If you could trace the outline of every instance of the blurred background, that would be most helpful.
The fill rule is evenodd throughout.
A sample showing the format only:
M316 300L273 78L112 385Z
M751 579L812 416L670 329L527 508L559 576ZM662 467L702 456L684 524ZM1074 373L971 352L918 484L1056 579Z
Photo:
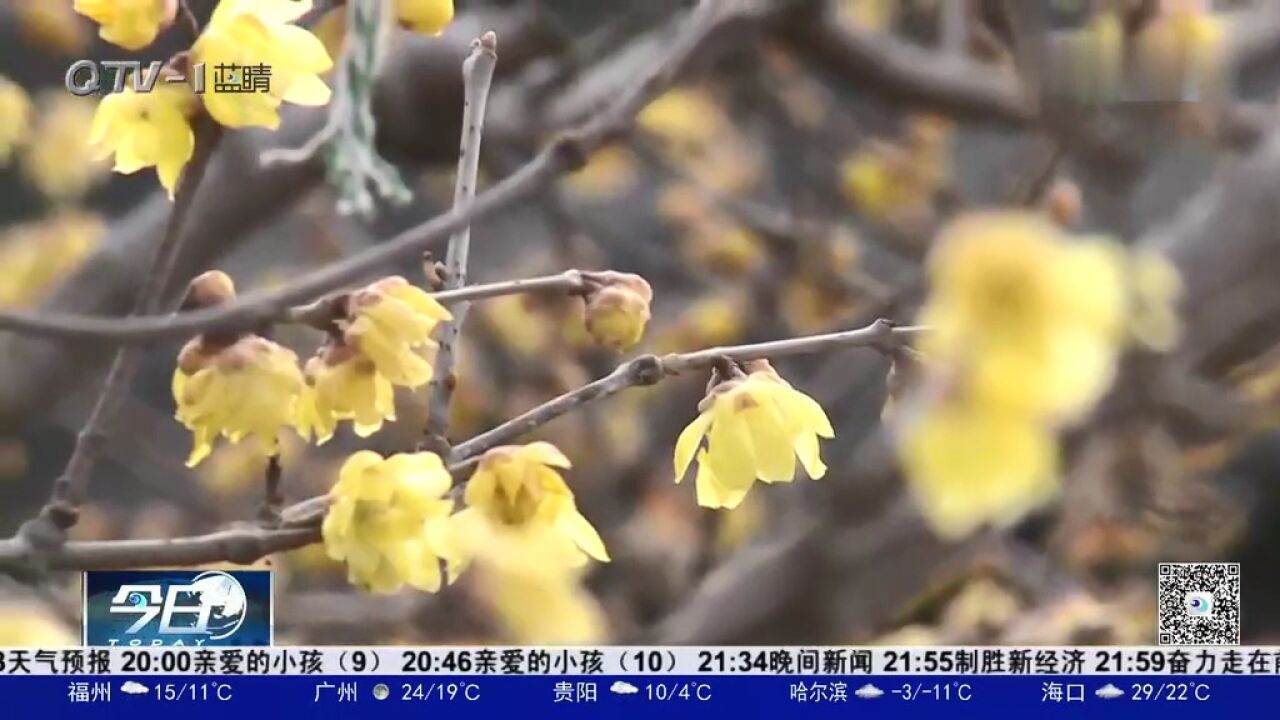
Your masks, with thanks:
M1273 139L1280 11L1275 2L910 0L753 1L705 40L672 87L641 113L631 134L591 156L583 169L474 229L470 280L478 283L578 268L638 272L654 286L653 319L635 356L857 328L880 316L910 323L924 295L920 268L938 227L954 214L978 207L1031 207L1076 230L1164 250L1184 275L1182 343L1168 357L1127 360L1114 391L1064 445L1062 499L1011 530L943 543L923 522L880 434L889 360L867 348L778 361L782 375L823 404L837 429L822 451L831 469L823 481L759 487L733 512L698 508L691 485L672 483L671 455L677 434L695 415L708 378L689 374L592 404L537 431L574 460L567 479L614 556L585 580L614 643L1145 644L1155 642L1155 563L1229 560L1242 562L1244 643L1280 642L1280 448L1275 433L1280 382L1280 139ZM379 150L399 167L415 193L409 205L383 207L372 221L338 215L320 163L260 168L263 149L300 146L323 122L323 111L290 107L280 131L230 133L195 199L181 278L220 267L243 289L269 286L371 245L450 207L459 129L462 61L471 38L492 27L500 38L498 74L488 112L481 188L517 168L557 133L590 116L666 53L690 3L673 0L457 0L457 20L437 39L397 32L378 86ZM124 177L86 159L94 99L70 96L62 77L73 60L125 58L64 0L0 0L0 305L102 314L125 312L170 206L150 170ZM159 538L198 534L255 517L265 459L225 443L196 471L183 468L191 437L174 419L169 384L179 340L155 344L114 426L73 539ZM477 303L464 330L450 435L461 440L606 373L624 359L591 344L578 300L516 296ZM476 643L512 641L482 582L466 577L438 594L367 595L349 586L343 568L314 546L264 559L276 573L277 643ZM67 458L112 352L111 346L0 335L0 533L11 534L39 509ZM35 584L0 577L0 646L78 642L79 577L57 572ZM365 446L389 453L411 447L422 431L423 395L401 394L399 420L365 441L345 428L323 449L286 442L284 490L290 502L326 492L346 454ZM282 328L275 338L309 357L320 335L304 328ZM183 48L184 33L169 31L136 58L164 59ZM387 269L422 283L421 264ZM189 0L196 17L207 18L214 0Z

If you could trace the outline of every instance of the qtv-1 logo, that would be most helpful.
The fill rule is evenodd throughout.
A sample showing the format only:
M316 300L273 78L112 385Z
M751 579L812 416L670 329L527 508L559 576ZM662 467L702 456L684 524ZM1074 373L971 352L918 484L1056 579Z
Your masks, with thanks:
M90 646L271 646L273 618L271 574L265 570L139 570L135 571L89 571L84 574L83 642Z

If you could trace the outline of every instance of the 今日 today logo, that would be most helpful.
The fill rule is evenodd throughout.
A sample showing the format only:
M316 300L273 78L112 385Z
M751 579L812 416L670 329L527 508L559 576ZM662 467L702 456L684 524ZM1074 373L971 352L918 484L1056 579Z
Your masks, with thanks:
M270 571L168 570L142 571L89 571L84 575L84 644L94 646L258 646L271 645L272 605Z

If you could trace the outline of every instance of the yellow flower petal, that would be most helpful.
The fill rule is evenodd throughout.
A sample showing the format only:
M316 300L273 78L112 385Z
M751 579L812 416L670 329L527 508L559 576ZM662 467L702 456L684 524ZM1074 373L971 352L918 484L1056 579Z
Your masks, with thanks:
M711 423L711 414L705 412L699 414L681 433L677 440L674 458L675 482L681 482Z

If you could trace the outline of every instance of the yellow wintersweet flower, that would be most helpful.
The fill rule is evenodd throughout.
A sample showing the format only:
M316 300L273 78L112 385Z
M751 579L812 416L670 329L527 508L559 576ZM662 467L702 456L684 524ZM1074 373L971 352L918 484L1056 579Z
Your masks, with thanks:
M739 505L757 479L770 483L792 481L795 475L797 455L810 478L819 479L825 475L826 467L820 457L818 438L834 438L833 428L821 406L810 397L796 390L763 362L760 368L744 376L717 384L699 406L700 415L683 430L676 443L674 458L675 480L679 483L696 455L698 468L695 479L698 503L706 507L731 509Z
M202 337L196 338L183 348L172 382L173 395L177 404L176 418L193 433L193 449L187 461L187 467L195 467L211 452L214 440L221 434L235 444L247 436L256 438L267 455L278 453L280 431L294 422L296 401L304 382L293 351L257 335L246 334L228 346L219 346Z
M902 442L902 464L919 508L939 536L948 539L963 537L986 523L1005 528L1056 497L1059 487L1056 473L1057 445L1052 430L1016 414L989 410L969 403L945 402L925 412Z
M19 85L4 77L0 77L0 118L4 118L0 125L0 166L7 165L15 147L25 142L30 135L32 110L30 99L24 89Z
M395 421L394 390L390 382L377 373L373 361L345 346L329 346L308 361L305 368L305 383L297 407L297 429L305 439L314 435L318 444L324 444L333 436L338 420L352 420L355 433L361 437L368 437L381 428L385 419Z
M177 0L74 0L73 6L75 11L90 18L100 24L99 34L102 39L125 49L134 51L143 49L151 44L160 32L171 24L176 14Z
M541 441L521 446L502 446L487 451L467 484L464 497L467 507L454 518L465 537L470 538L468 556L483 542L476 536L486 526L551 529L575 545L578 550L575 562L582 564L588 556L602 562L609 562L607 550L598 532L577 509L573 493L557 470L570 467L570 461L551 443Z
M1126 307L1123 251L1104 240L1070 238L1044 217L1031 212L984 212L961 217L941 233L930 261L931 296L920 316L920 323L934 329L923 337L921 348L926 354L954 363L962 372L975 403L992 404L1033 417L1074 418L1092 405L1111 382L1118 346L1123 338Z
M453 556L447 533L447 520L454 504L447 496L453 480L440 458L432 453L404 453L385 458L374 452L366 450L355 453L346 460L339 471L339 479L330 492L332 501L322 525L322 535L329 558L346 563L350 582L371 592L384 593L396 591L406 584L430 592L438 590L443 582L439 560Z
M48 198L57 201L72 201L82 196L94 182L100 179L106 167L104 163L95 160L89 140L96 104L87 98L78 97L61 92L45 94L39 105L39 118L23 158L23 168L26 175L35 187Z
M585 567L576 559L581 555L575 546L551 528L523 528L517 531L503 527L487 526L482 541L477 543L478 552L475 562L476 580L484 600L489 606L510 641L534 644L591 644L605 641L607 632L604 614L595 598L580 584Z
M255 334L212 333L195 337L181 351L172 381L172 390L177 406L176 418L193 433L193 448L187 462L188 467L194 467L210 454L214 440L224 434L233 444L252 434L267 455L279 455L279 435L283 427L294 422L297 397L304 382L293 351ZM215 270L200 274L189 283L182 305L183 310L206 308L233 301L236 295L233 281L226 273Z
M123 91L109 94L100 101L90 131L90 141L95 147L97 158L102 159L115 154L114 171L124 174L131 174L145 167L155 166L161 183L172 199L181 171L194 152L194 134L188 118L196 103L196 96L185 83L171 84L158 82L151 91L143 93L135 92L128 82Z
M396 0L396 12L397 18L402 24L416 32L431 36L439 35L452 21L454 14L453 0Z
M218 65L265 66L270 70L267 92L219 91L211 84L201 96L210 115L222 125L234 128L254 126L276 129L279 125L279 106L283 102L309 106L322 106L330 100L331 90L319 76L334 65L322 42L308 30L291 24L311 9L312 0L221 0L206 27L192 48L193 61L215 69Z
M421 386L432 379L432 364L423 354L434 351L436 344L431 336L438 324L451 319L451 313L428 293L410 284L402 277L392 275L352 294L350 301L350 320L344 329L344 342L371 360L379 373L393 384L412 388Z

